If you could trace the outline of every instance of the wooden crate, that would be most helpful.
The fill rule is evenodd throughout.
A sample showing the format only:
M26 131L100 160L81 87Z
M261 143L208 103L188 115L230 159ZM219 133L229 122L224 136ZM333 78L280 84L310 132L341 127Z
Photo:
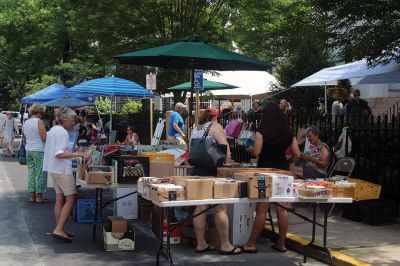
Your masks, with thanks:
M357 201L364 200L375 199L379 199L381 189L381 185L376 184L369 182L357 179L351 178L347 178L348 183L349 182L356 183L355 195L353 199Z

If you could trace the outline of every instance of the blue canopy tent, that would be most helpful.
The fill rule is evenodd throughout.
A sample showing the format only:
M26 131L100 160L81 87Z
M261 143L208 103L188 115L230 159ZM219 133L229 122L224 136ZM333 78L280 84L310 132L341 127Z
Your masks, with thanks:
M88 94L84 94L72 93L67 87L62 85L58 83L55 83L31 95L22 98L21 103L24 105L36 103L43 103L63 97L70 97L78 99L83 101L90 102L94 102L95 98L93 95Z
M44 106L51 107L71 107L73 108L87 106L93 106L96 104L95 103L83 101L75 98L69 97L63 97L54 100L43 103Z
M112 119L113 97L128 97L136 99L151 99L155 97L155 95L140 85L134 82L112 76L114 77L100 78L91 80L83 82L69 89L70 92L86 94L91 94L99 96L108 96L112 98L110 109L110 132L112 129Z

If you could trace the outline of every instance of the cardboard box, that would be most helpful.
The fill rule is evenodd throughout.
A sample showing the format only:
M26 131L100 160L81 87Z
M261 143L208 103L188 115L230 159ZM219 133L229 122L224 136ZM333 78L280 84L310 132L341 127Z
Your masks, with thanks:
M142 181L143 181L143 190L141 194L145 197L150 198L150 188L152 184L168 184L172 183L172 179L170 178L165 178L147 177L143 177ZM140 183L139 181L138 188L139 190L139 185Z
M292 172L290 171L272 168L248 168L228 167L220 167L217 169L218 173L217 176L223 178L233 178L235 173L258 173L267 172L280 174L287 175L292 175Z
M304 199L327 199L331 198L332 194L332 189L330 188L323 187L317 186L313 187L309 186L310 187L300 187L298 190L298 197Z
M231 179L214 179L213 194L215 199L228 198L243 198L248 197L248 192L247 183L244 181L237 180Z
M86 169L85 174L85 179L88 184L111 184L113 179L112 180L113 173L111 172L88 172Z
M356 183L355 194L354 198L353 199L357 201L361 200L378 199L379 199L381 190L381 185L376 184L369 182L357 179L351 178L347 178L348 183L349 182Z
M263 173L259 175L273 176L272 177L272 182L271 197L289 197L293 196L293 188L294 180L293 176L274 173Z
M116 216L120 216L126 219L137 219L138 217L138 202L137 197L138 197L137 193L136 193L120 199L114 202L114 215ZM135 191L135 189L131 188L116 188L114 191L114 198L117 198L122 197Z
M109 216L105 219L104 224L105 227L107 232L118 233L123 233L127 232L128 228L128 225L127 220L122 217L118 216Z
M241 203L237 204L228 204L228 215L230 227L229 226L230 232L230 240L232 244L236 246L240 246L244 244L248 241L253 225L254 221L255 203Z
M150 187L150 198L153 200L161 202L168 201L181 201L186 200L186 191L185 191L183 186L176 185L172 184L152 184Z
M174 161L165 161L167 162L161 161L151 161L150 164L150 176L154 177L158 177L173 176L175 171L174 165Z
M332 197L337 198L353 198L355 197L356 185L355 183L345 182L338 182L329 187L332 189Z
M248 186L248 190L249 198L255 198L278 197L293 196L293 176L278 174L273 172L272 173L243 172L235 174L235 179L246 181Z
M213 180L210 178L204 178L200 179L186 179L186 183L187 199L189 200L193 200L212 199L213 197Z
M129 250L135 250L135 231L132 225L130 224L129 224L126 232L122 233L113 233L107 225L105 224L103 228L103 233L104 249L107 251Z

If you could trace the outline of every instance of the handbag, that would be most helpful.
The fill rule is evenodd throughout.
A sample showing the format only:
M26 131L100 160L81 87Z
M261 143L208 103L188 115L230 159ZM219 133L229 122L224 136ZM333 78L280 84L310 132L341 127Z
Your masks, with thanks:
M254 145L255 139L255 132L251 131L252 123L250 123L247 128L240 133L237 144L240 145L245 146L246 148L255 146Z
M21 143L17 154L18 160L20 165L26 165L26 151L25 149L26 139L24 135L25 134L23 134Z
M212 169L221 166L226 159L227 147L226 145L220 144L215 143L208 139L207 138L210 129L212 125L212 122L206 130L202 138L195 138L191 140L191 147L188 162L193 166L209 169Z
M342 132L338 140L337 145L335 145L334 150L335 155L337 159L343 158L346 157L346 141L347 143L347 154L351 153L352 149L352 142L349 136L347 136L347 131L348 127L343 127Z

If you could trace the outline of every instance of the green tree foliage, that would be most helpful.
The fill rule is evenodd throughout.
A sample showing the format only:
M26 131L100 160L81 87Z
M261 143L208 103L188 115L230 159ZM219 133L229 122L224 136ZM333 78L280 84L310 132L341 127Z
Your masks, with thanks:
M318 15L314 12L309 0L267 0L261 1L241 0L232 18L231 32L240 49L244 52L262 59L273 62L276 66L275 73L283 86L273 90L277 93L306 77L323 68L329 66L329 52L327 43L328 37L319 21ZM294 109L307 111L314 110L320 105L318 101L323 95L323 90L316 88L299 88L283 91L275 97L276 102L280 98L285 98L291 102Z
M108 97L97 97L95 101L99 114L108 114L110 113L111 103L111 99Z
M123 106L122 111L122 113L129 114L135 113L139 113L142 109L142 105L141 101L137 100L129 99L127 99Z
M357 60L366 58L371 65L375 65L381 63L387 63L393 60L400 62L400 1L396 0L381 0L377 1L359 0L331 0L327 1L323 0L312 0L313 6L314 4L321 17L325 19L327 31L331 34L330 42L334 48L338 49L338 55L339 59L347 61Z

